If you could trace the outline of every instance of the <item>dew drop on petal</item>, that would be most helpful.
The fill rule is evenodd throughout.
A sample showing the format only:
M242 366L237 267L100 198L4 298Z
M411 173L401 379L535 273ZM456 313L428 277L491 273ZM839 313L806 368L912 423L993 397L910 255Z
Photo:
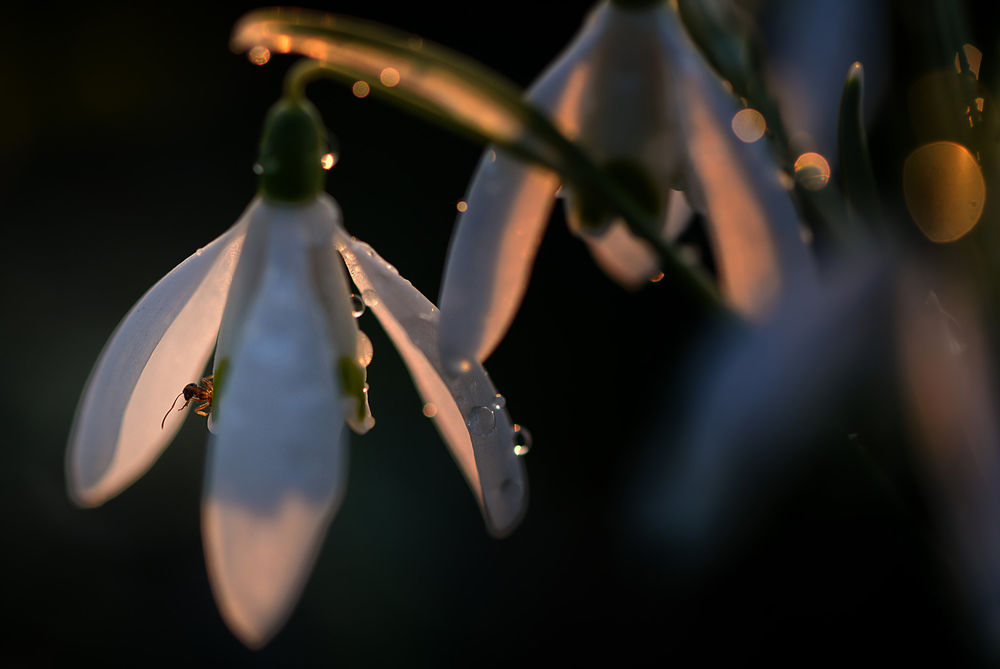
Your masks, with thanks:
M492 404L492 409L495 411L499 411L503 410L506 406L506 400L504 396L498 393L495 398Z
M365 305L371 307L379 305L379 299L378 294L373 290L370 289L363 291L361 297Z
M464 212L468 210L468 205L466 201L460 201L456 204L456 208L458 212Z
M422 412L425 417L432 418L437 415L438 411L436 405L430 402L426 402L423 406Z
M264 174L264 169L262 164L258 162L253 165L252 169L254 174L259 175L257 176Z
M332 152L328 152L321 157L321 167L325 170L330 170L336 163L336 156Z
M362 367L366 367L370 364L373 357L373 346L369 337L363 332L359 332L358 342L357 357L358 362Z
M488 407L484 406L476 406L471 409L466 420L466 424L471 434L480 436L490 434L495 428L496 420L494 411Z
M351 303L352 315L354 318L358 318L365 312L365 302L360 295L352 294L350 299Z
M515 455L520 456L526 455L531 449L532 443L531 433L526 428L516 423L513 425L514 431L514 451Z

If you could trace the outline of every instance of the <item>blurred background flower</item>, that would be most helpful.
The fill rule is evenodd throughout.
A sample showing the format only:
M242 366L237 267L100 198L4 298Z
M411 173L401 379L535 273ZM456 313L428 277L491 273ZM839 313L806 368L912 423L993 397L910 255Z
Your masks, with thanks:
M704 336L690 305L676 299L662 282L627 294L596 269L584 244L559 225L548 226L520 315L490 360L490 374L517 420L531 429L535 445L525 462L532 482L531 510L518 530L502 542L492 539L410 384L405 367L380 329L362 321L378 353L369 370L372 408L381 423L352 454L350 487L304 598L284 630L263 651L250 652L228 633L210 598L198 528L205 432L191 420L152 472L98 512L75 510L64 493L62 453L81 383L122 313L160 276L235 219L256 190L252 170L263 113L277 97L289 59L274 54L259 68L227 49L231 26L249 5L178 3L102 3L53 8L20 2L6 10L7 35L0 47L0 212L6 256L3 266L3 448L0 454L1 563L11 577L0 616L0 665L73 666L92 664L396 666L531 664L555 649L567 661L588 659L603 649L626 661L643 656L685 664L767 659L771 664L939 660L955 665L988 664L951 564L928 546L921 523L904 514L852 452L828 450L798 472L742 530L743 540L695 576L626 531L634 469L645 462L640 445L665 408L679 417L692 390L678 383L677 369L695 363L692 344ZM369 242L430 298L436 295L455 212L482 149L355 91L318 83L310 93L342 142L328 185L355 234ZM562 3L548 12L519 0L476 19L450 4L351 2L317 8L379 20L457 49L527 86L575 35L592 3ZM927 37L942 29L926 2L890 3L881 33L889 59L883 103L872 112L872 149L890 226L919 250L955 258L954 247L932 247L907 214L900 184L903 161L917 145L959 137L928 132L939 112L907 103L913 84L931 70L947 70L954 56ZM999 42L981 2L969 2L968 40L983 53L980 86L995 89ZM990 258L997 214L987 207L970 240ZM928 501L916 484L902 491L918 502ZM943 83L916 98L934 104ZM698 243L698 224L685 240Z

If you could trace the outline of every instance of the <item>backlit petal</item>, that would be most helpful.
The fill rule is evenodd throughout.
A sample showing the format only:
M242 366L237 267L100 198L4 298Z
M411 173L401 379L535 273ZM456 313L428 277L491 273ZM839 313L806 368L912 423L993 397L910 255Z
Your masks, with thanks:
M252 206L230 230L180 264L145 294L118 326L97 362L84 391L71 432L67 457L69 493L79 505L99 505L125 488L150 467L180 427L186 413L171 411L162 430L161 423L173 400L186 384L198 381L212 352L236 260L239 256Z
M815 272L807 249L800 239L798 219L788 191L780 183L778 169L766 141L744 144L731 130L731 119L740 108L691 42L674 11L662 13L660 26L664 34L674 92L679 102L681 127L687 140L687 151L691 172L687 180L694 201L703 201L723 292L737 310L749 316L760 316L768 311L780 294L791 286L815 282Z
M438 309L366 244L345 237L338 244L352 278L403 358L424 401L433 407L435 412L432 418L481 505L488 528L494 536L503 536L513 530L520 521L527 504L527 482L522 463L514 452L513 427L505 409L492 407L498 394L479 362L470 362L466 371L451 375L444 370L438 354Z
M338 355L356 353L335 351L310 258L317 245L330 249L330 220L309 215L308 207L266 205L270 214L255 217L249 235L262 235L263 263L257 288L233 341L232 355L221 395L210 449L203 508L203 534L210 579L223 617L236 634L249 646L261 646L281 627L297 600L318 553L325 532L344 494L347 463L343 405L336 369Z
M440 340L441 357L451 370L457 370L463 361L483 361L490 355L507 331L522 300L537 250L561 180L554 173L511 156L496 148L489 148L481 159L465 199L469 208L459 216L450 246L439 300L442 308ZM586 66L575 61L590 48L588 41L575 51L572 45L564 56L545 72L527 94L527 99L549 112L563 130L573 135L574 130L566 125L576 123L569 111L576 109L587 72Z

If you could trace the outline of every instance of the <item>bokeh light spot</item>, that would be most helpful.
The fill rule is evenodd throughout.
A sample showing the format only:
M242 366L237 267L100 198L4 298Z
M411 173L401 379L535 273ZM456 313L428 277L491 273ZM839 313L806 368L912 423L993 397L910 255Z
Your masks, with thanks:
M735 135L742 141L746 143L752 143L758 141L764 135L766 128L766 122L762 114L754 109L749 108L738 111L733 117L731 123L732 129Z
M458 212L463 212L467 211L468 207L468 203L464 201L460 201L456 204L456 208Z
M393 87L400 83L400 75L397 69L391 67L387 67L382 69L379 75L380 82L387 87Z
M258 66L262 66L269 62L271 55L270 50L266 47L258 45L251 48L247 55L250 62Z
M331 153L327 153L321 157L321 165L324 170L329 170L333 167L336 162L335 156Z
M910 214L922 232L932 241L941 243L957 240L969 232L981 218L985 202L986 187L981 168L967 148L954 142L940 141L926 144L917 148L906 158L903 168L903 184L904 198Z
M355 82L352 86L352 92L355 96L359 98L363 98L367 96L370 91L370 87L368 83L360 80Z
M831 171L828 161L820 154L813 152L800 154L794 164L795 179L805 188L809 190L820 190L826 186L831 176Z

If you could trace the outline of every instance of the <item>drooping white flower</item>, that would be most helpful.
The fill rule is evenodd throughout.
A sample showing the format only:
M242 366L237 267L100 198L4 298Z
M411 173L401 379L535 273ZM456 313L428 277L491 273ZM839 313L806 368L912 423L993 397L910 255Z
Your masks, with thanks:
M789 284L813 281L813 267L802 242L793 205L765 143L741 143L730 127L739 106L688 37L675 10L666 3L636 3L642 7L626 8L605 1L594 10L579 35L528 91L528 100L547 112L567 135L577 141L635 196L658 209L665 239L674 237L690 213L685 201L706 216L723 293L736 309L751 316L766 313ZM481 160L452 241L442 287L442 356L451 368L488 357L506 331L520 303L540 240L560 186L559 176L539 166L526 164L498 149L489 149ZM572 224L582 234L600 265L626 287L641 284L656 271L656 255L619 220L578 221L578 206L568 207ZM587 194L568 194L572 202L580 202ZM594 224L607 224L595 231L584 230Z
M501 537L515 528L524 511L527 492L523 466L514 451L514 428L482 366L474 365L458 377L445 374L439 361L437 341L438 310L368 246L348 236L341 225L339 209L331 197L317 191L320 147L311 106L299 102L272 112L262 148L262 191L233 227L171 271L134 306L108 341L84 390L70 437L66 463L70 494L82 506L97 506L118 493L148 469L180 428L184 413L164 411L179 390L200 376L215 348L215 391L203 508L203 535L210 579L222 614L235 633L251 647L265 643L281 626L295 604L344 493L347 462L345 422L361 434L374 425L367 403L366 367L371 358L371 344L356 326L347 272L402 355L425 402L436 406L435 422L480 504L490 533ZM300 155L305 166L303 174L293 173Z

